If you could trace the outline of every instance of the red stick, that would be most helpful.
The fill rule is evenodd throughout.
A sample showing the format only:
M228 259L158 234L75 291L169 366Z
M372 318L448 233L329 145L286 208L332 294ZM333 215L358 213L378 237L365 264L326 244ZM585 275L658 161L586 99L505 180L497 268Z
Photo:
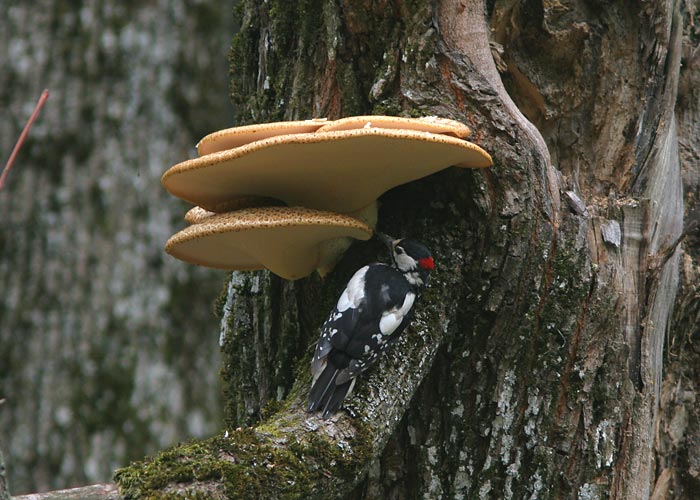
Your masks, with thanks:
M0 177L0 191L4 187L5 180L16 157L20 149L28 134L29 130L36 119L41 109L48 98L49 92L46 88L42 93L31 115L17 141L6 164Z

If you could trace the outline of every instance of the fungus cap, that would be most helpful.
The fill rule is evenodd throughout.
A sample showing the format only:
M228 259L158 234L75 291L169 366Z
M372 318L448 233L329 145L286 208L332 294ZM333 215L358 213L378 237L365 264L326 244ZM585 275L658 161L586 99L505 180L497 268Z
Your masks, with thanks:
M376 227L378 219L378 204L376 200L365 207L361 209L347 214L349 216L359 220L367 225L374 230ZM235 200L235 207L228 211L240 210L244 208L267 207L283 206L279 201L269 198L255 197L243 197ZM216 212L207 210L199 206L195 206L188 210L184 216L184 220L190 224L197 224L208 218L222 212ZM265 203L264 200L270 200L274 203ZM247 204L249 198L253 201Z
M230 128L217 131L210 134L201 139L197 146L197 153L201 156L238 147L256 141L280 135L304 133L312 133L328 122L326 118L319 118L300 121L276 122L250 125Z
M214 206L212 210L207 210L201 207L194 207L185 214L184 220L191 224L197 223L207 217L216 213L221 213L230 212L246 208L284 206L284 203L273 198L256 196L240 196L221 203Z
M263 196L276 198L291 206L299 205L318 209L345 213L360 209L377 199L384 192L394 187L434 173L452 165L464 167L488 167L492 163L490 155L475 144L450 136L410 130L396 130L376 128L364 128L352 130L320 133L275 136L233 149L212 154L180 163L170 168L162 177L163 186L172 194L214 212L220 204L240 196Z
M417 118L411 118L390 116L372 115L366 116L355 116L327 122L315 132L321 133L335 131L349 130L361 128L377 128L411 130L427 132L438 134L450 134L460 138L465 138L469 136L471 132L467 126L460 122L454 120L432 116Z
M170 237L165 247L166 252L179 259L191 263L214 268L232 270L252 270L265 268L286 279L297 279L308 275L318 267L320 259L320 247L329 240L346 237L367 240L372 236L372 229L361 221L345 215L298 207L258 207L209 216L197 224L188 227Z
M215 212L209 211L199 206L195 206L185 213L184 220L190 224L197 224L212 216L217 214Z

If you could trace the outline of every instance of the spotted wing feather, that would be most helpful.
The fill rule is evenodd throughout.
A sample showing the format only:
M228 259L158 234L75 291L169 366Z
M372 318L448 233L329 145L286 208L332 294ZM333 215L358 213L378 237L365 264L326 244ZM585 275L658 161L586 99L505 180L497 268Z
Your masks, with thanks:
M355 329L358 320L360 316L360 308L347 310L343 313L339 313L335 307L321 329L321 334L317 343L313 358L311 371L315 381L323 370L327 361L326 359L333 347L333 339L337 335L343 336L339 332L351 331Z

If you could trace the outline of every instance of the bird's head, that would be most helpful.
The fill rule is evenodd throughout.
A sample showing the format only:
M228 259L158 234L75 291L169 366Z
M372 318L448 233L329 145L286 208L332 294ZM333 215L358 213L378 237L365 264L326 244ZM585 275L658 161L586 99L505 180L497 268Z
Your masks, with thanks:
M409 238L395 239L385 234L377 232L375 233L379 240L386 244L390 251L393 265L404 274L409 281L414 285L419 286L426 286L430 273L434 268L434 261L430 251L422 244Z

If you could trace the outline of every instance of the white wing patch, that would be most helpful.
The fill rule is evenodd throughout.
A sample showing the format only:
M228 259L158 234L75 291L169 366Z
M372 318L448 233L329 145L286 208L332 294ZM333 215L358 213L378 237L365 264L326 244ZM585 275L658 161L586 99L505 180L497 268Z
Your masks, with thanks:
M400 308L388 311L383 314L379 324L380 332L384 335L391 335L401 323L412 307L415 299L415 294L411 292L408 292L405 297L404 301Z
M339 299L336 308L340 314L350 308L357 308L364 299L364 294L365 276L369 266L364 266L355 273L348 283L345 289Z
M419 272L408 272L404 274L404 275L407 280L411 285L416 286L423 286L424 284L423 280L421 279L420 274Z

